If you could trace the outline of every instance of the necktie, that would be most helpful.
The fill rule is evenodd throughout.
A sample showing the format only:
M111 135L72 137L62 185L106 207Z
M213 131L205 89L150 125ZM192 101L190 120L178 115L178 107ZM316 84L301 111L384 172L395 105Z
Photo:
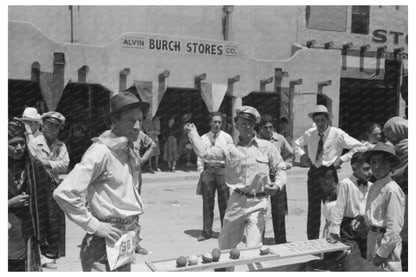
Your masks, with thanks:
M320 138L318 144L317 152L315 162L317 162L322 158L323 154L323 146L324 142L323 141L323 133L319 133Z
M214 133L213 137L211 141L212 146L215 146L215 142L218 135L218 133Z
M361 186L367 186L368 185L368 181L362 180L363 179L358 179L357 182L358 185Z

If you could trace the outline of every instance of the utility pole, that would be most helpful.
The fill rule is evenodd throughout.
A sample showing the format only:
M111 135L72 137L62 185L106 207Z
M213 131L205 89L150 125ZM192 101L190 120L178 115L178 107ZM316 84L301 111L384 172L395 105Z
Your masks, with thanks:
M68 7L70 11L70 42L73 43L74 41L73 26L73 6L71 5Z

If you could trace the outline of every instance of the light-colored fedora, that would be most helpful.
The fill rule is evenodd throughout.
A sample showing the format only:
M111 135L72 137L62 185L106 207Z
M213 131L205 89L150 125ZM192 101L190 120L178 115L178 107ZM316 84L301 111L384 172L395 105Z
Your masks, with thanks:
M14 117L16 118L13 119L20 121L30 121L35 122L42 123L41 117L38 113L36 109L36 108L31 107L27 107L24 111L21 118Z
M368 163L370 159L374 154L382 153L390 157L393 162L392 163L392 167L393 169L397 167L401 164L401 161L396 154L396 152L393 146L382 142L378 142L375 147L370 150L367 150L363 155L363 157Z
M327 115L329 119L331 119L333 118L333 114L329 112L326 106L322 105L317 105L314 111L313 111L309 113L308 112L308 116L313 119L314 115L317 114L325 114Z

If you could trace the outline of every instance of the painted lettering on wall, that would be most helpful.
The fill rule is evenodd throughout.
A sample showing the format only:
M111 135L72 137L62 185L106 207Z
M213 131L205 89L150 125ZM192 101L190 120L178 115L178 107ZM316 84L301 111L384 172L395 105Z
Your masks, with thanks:
M377 29L373 31L373 37L372 39L374 42L385 43L389 40L392 40L393 44L397 45L405 43L407 46L408 42L408 34L404 34L403 32L391 31L386 30L382 29Z
M127 37L122 39L122 45L123 47L132 48L136 48L143 49L145 45L144 39L140 38L131 38Z
M231 43L227 42L227 44L219 42L205 41L194 41L183 39L177 39L147 38L143 38L124 37L122 40L122 47L127 48L131 48L144 49L152 51L173 52L177 52L187 54L193 54L215 56L237 56L237 46Z

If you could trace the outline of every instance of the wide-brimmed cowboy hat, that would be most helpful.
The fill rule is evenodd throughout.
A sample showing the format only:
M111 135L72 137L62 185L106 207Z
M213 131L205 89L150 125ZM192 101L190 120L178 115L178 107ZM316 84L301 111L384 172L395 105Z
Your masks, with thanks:
M308 114L309 117L313 119L313 118L315 114L325 114L327 115L329 119L331 119L333 118L333 114L329 112L326 106L322 105L317 105L313 111L309 113Z
M31 107L27 107L24 111L21 118L14 117L16 118L13 119L20 121L30 121L35 122L42 123L42 121L41 117L38 113L36 109L36 108Z
M141 108L144 114L150 107L150 104L146 102L139 101L139 100L135 95L130 92L120 92L112 97L110 100L110 106L109 115L112 115L118 113L127 108L136 107Z
M383 153L384 154L391 158L392 162L392 168L395 168L401 164L401 161L396 154L395 150L393 146L382 142L380 142L376 144L376 146L372 149L365 152L364 151L363 157L367 163L368 161L369 163L370 158L375 154Z

